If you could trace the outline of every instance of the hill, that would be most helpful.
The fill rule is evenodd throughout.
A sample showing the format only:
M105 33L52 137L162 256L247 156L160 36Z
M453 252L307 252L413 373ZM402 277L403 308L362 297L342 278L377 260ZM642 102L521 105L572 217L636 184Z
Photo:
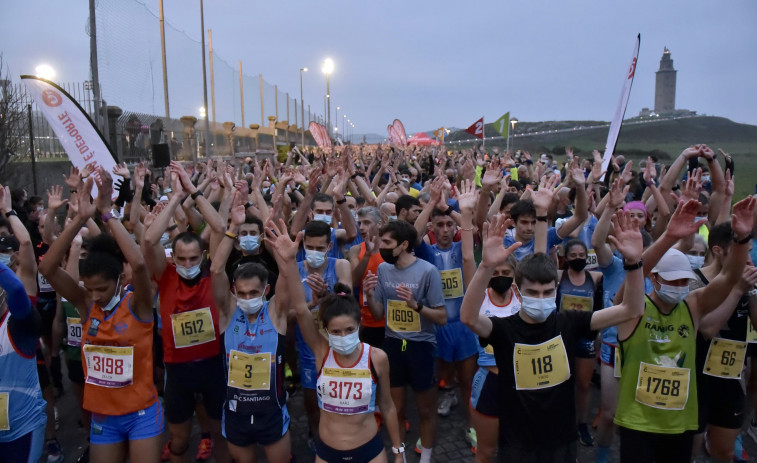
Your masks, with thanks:
M663 162L674 159L686 147L693 144L706 144L716 150L720 148L734 156L736 168L736 197L754 193L757 180L757 126L737 123L726 118L710 116L697 116L664 120L649 118L634 118L625 120L618 138L616 153L623 154L632 159L642 159L649 155L655 155ZM544 153L563 154L566 146L572 147L579 154L589 154L594 148L603 152L610 124L606 121L547 121L543 122L520 122L516 125L515 136L510 139L511 149L524 150L534 153ZM452 150L457 146L469 146L475 139L463 130L449 134ZM507 144L504 138L490 140L487 136L486 145L503 147ZM486 134L498 134L491 125L487 123Z

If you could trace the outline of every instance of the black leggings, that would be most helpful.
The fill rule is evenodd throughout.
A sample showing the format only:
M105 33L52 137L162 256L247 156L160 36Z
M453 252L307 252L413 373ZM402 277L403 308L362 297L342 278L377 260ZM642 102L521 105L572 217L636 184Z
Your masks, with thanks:
M633 430L623 427L619 427L620 439L620 463L652 463L656 462L677 463L689 463L691 459L694 431L688 431L681 434L665 434L651 433Z

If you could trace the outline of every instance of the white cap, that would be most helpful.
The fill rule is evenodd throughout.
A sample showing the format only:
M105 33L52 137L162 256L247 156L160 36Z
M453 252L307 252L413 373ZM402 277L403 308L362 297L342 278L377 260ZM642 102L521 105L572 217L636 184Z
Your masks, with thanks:
M665 280L670 281L685 279L696 279L695 273L691 270L691 266L687 257L680 251L676 249L669 249L662 257L655 267L650 272L658 274Z

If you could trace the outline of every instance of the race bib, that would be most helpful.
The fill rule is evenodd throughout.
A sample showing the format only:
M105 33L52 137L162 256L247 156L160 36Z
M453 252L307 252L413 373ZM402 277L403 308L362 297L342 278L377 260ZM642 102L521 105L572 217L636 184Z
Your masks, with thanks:
M593 308L593 299L589 297L571 295L567 294L561 294L561 310L583 311L587 312L591 312Z
M133 380L133 347L98 346L92 345L84 345L82 350L85 356L87 368L87 383L99 386L114 388L124 387L132 384Z
M703 373L713 376L730 379L740 379L746 352L747 343L742 341L737 341L719 338L716 337L711 340L708 351Z
M570 368L567 355L561 335L557 336L539 345L515 344L513 354L513 365L515 374L516 390L544 389L558 385L568 380L570 376Z
M444 299L458 298L463 297L463 282L461 269L457 268L456 269L444 270L440 271L441 275L443 290Z
M637 402L654 408L674 410L683 410L688 399L688 393L690 377L690 370L686 368L664 367L641 362L640 365L635 398Z
M171 315L172 329L176 348L182 348L194 345L202 344L213 341L215 338L214 326L210 308L205 308Z
M54 288L52 286L42 274L38 272L38 273L37 277L38 281L39 292L54 292Z
M252 391L253 390L269 390L271 385L270 375L272 358L270 353L247 354L231 349L228 360L228 378L227 385L235 388Z
M749 343L757 343L757 331L755 331L750 320L748 318L747 323L747 328L746 341Z
M421 332L420 315L408 306L405 301L389 300L387 302L387 326L392 330L398 332Z
M591 249L589 249L587 254L586 261L586 265L585 270L594 270L598 268L597 258L595 250Z
M6 431L10 430L9 417L8 418L9 400L9 393L5 392L6 393L0 393L0 431Z
M319 392L323 409L330 412L342 414L355 414L364 413L369 410L372 396L372 382L370 374L370 370L356 369L324 368L322 372L323 380Z
M82 329L81 319L77 317L67 317L66 321L67 327L67 345L75 347L81 347Z

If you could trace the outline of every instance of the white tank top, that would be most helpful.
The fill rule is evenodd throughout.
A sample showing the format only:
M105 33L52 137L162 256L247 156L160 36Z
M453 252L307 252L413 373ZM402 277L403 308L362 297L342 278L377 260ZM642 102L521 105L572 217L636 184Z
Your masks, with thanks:
M510 292L511 296L509 301L503 306L498 305L493 302L489 296L489 292L493 289L489 288L485 289L485 297L480 309L480 314L490 317L504 318L512 315L518 312L521 306L520 295L517 287L513 284ZM491 344L484 348L479 345L479 349L478 366L496 366L493 350Z
M351 366L343 366L335 359L333 350L329 350L317 379L317 391L319 408L329 412L347 415L369 413L375 411L376 389L376 378L372 375L370 359L371 346L361 342L361 354L357 362Z

